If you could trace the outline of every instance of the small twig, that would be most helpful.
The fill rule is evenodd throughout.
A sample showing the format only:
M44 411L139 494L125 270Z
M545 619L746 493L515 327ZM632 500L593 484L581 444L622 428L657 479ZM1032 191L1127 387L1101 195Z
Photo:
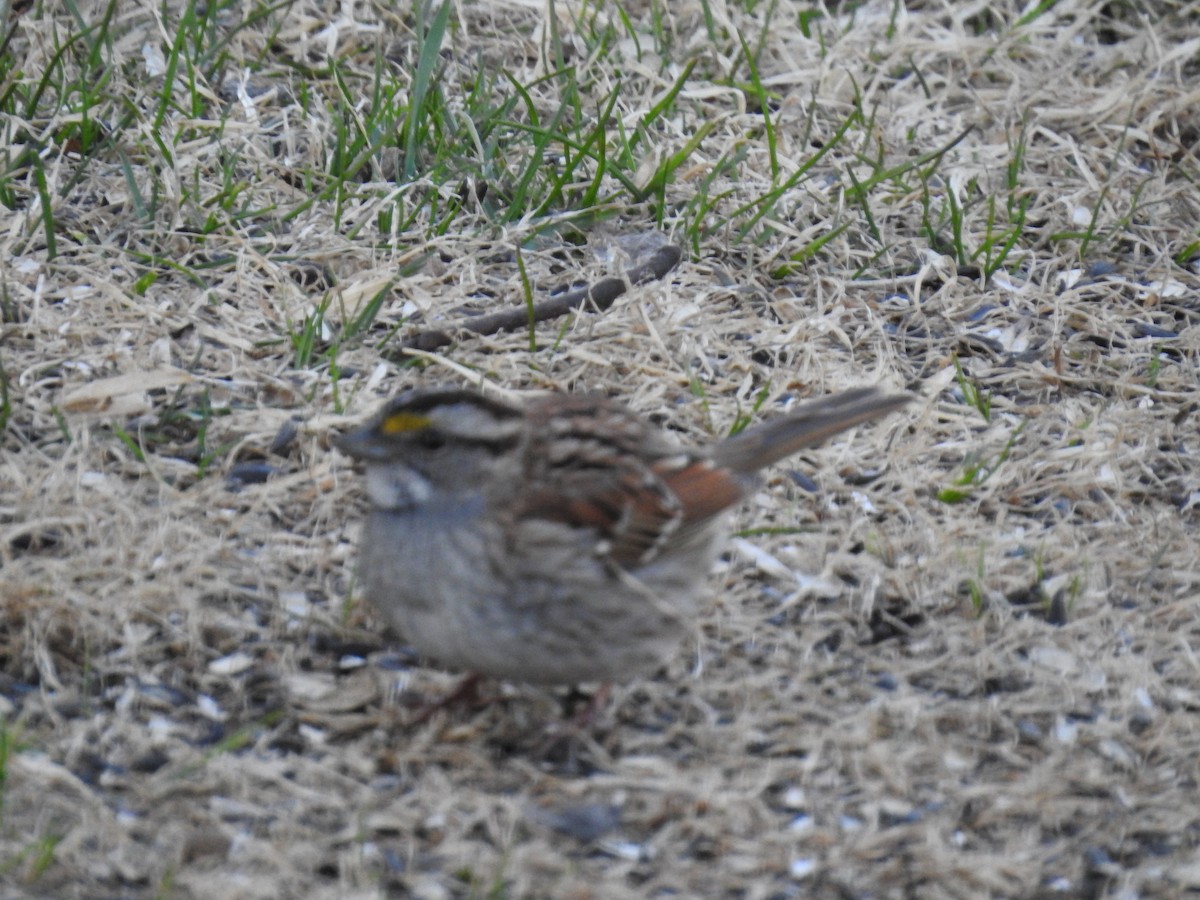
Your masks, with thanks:
M682 252L677 245L666 245L660 248L643 263L628 269L621 277L607 277L591 285L572 290L533 305L532 313L526 305L514 306L496 313L465 319L448 328L421 331L405 340L401 346L401 350L413 349L431 351L453 343L457 335L463 333L484 335L527 327L531 322L542 322L562 316L586 304L598 311L605 311L632 286L661 279L678 264Z
M931 265L923 265L914 272L888 277L865 279L852 279L842 282L846 289L863 289L876 290L882 288L899 287L911 284L922 284L941 285L945 283L944 279ZM978 278L983 271L977 266L963 266L954 268L955 275L970 278Z

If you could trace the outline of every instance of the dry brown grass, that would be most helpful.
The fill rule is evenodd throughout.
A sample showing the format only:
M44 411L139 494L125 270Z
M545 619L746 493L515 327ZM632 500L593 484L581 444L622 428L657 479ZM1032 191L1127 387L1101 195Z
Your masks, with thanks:
M1177 896L1200 889L1200 545L1200 444L1196 423L1200 311L1195 251L1200 219L1200 18L1185 5L1063 3L1019 26L1020 11L987 4L865 4L816 21L823 43L799 32L798 5L780 2L765 36L763 14L713 3L723 43L708 40L696 2L626 5L647 54L639 63L625 38L609 58L593 59L563 3L555 24L589 86L590 112L623 75L618 115L634 119L671 85L654 56L656 20L668 34L675 63L701 61L655 138L670 153L704 120L715 126L666 190L662 230L688 249L671 278L630 293L605 314L542 327L536 353L522 334L467 339L421 368L382 361L379 339L417 310L429 321L522 300L514 247L539 286L608 274L591 253L536 233L534 220L495 229L470 203L449 233L432 237L428 215L393 235L374 229L388 189L387 160L348 198L318 202L285 223L275 215L308 197L303 174L325 171L331 123L297 106L301 91L334 92L284 63L336 58L368 80L379 48L411 67L411 22L374 4L301 2L230 37L228 79L192 123L168 167L119 142L86 167L53 137L70 123L56 118L0 125L9 150L39 135L56 226L57 258L49 259L31 165L8 171L15 209L0 207L1 355L12 413L0 437L0 708L8 743L0 811L0 892L6 897L892 897ZM914 408L797 462L821 487L814 497L779 471L739 517L743 527L793 530L747 536L713 577L715 604L667 672L617 690L609 715L586 740L549 742L562 696L503 686L506 702L403 725L413 697L436 696L453 682L390 644L353 590L360 489L327 435L404 386L459 378L468 368L509 389L608 390L697 441L724 430L769 386L773 400L872 382L919 391ZM1009 266L990 279L958 272L922 227L922 197L1006 198L1006 167L1020 145L1025 159L1012 195L1030 202ZM461 3L464 24L443 59L447 86L481 54L527 85L544 69L548 19L541 3ZM786 174L832 140L817 175L783 195L762 230L703 229L772 187L764 132L730 28L763 45L759 76L774 94L777 153ZM366 340L348 341L337 358L298 365L288 337L328 290L351 310L403 268ZM126 96L145 132L162 84L144 73L140 47L163 41L148 7L119 14L111 94ZM50 65L53 29L74 21L35 5L8 20L26 79ZM235 149L251 215L198 234L207 211L179 199L221 191L221 151ZM922 180L912 172L871 187L868 218L847 184L942 147L973 125ZM648 207L626 199L590 237L653 231ZM153 222L138 221L129 181L161 193ZM972 205L962 228L970 249L985 230L986 205ZM737 141L748 156L737 171L703 182ZM783 267L815 239L846 225L811 261ZM231 482L251 462L271 465L265 483ZM698 217L687 205L705 183L713 209ZM974 386L991 404L990 422L964 400ZM298 433L278 454L268 449L288 421ZM857 101L869 116L835 140ZM264 92L235 90L244 66Z

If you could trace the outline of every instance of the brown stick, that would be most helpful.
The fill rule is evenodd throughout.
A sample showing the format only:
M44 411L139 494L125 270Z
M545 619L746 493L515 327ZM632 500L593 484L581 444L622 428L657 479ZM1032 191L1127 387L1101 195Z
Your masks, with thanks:
M681 249L675 245L665 245L657 250L647 261L628 270L620 277L607 277L591 285L575 289L535 304L531 312L526 306L516 306L494 313L465 319L445 329L431 329L419 332L404 341L401 348L432 351L453 343L457 334L467 333L484 335L526 327L532 322L541 322L559 317L586 304L590 304L598 311L605 311L632 286L662 278L677 265L681 257Z

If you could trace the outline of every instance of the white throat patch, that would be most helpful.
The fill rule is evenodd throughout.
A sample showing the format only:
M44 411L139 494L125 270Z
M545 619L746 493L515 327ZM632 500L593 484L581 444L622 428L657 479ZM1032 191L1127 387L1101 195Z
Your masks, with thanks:
M413 470L391 465L368 465L366 472L366 487L368 496L373 506L379 509L390 510L406 509L424 506L431 500L433 490L428 481Z

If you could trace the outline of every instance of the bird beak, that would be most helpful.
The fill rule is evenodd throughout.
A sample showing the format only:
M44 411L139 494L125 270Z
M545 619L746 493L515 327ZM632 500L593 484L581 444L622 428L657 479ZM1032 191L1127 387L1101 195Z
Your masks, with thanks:
M362 426L344 434L337 435L332 438L331 443L343 453L355 459L367 461L382 459L385 453L385 447L379 436L378 430L373 423Z

